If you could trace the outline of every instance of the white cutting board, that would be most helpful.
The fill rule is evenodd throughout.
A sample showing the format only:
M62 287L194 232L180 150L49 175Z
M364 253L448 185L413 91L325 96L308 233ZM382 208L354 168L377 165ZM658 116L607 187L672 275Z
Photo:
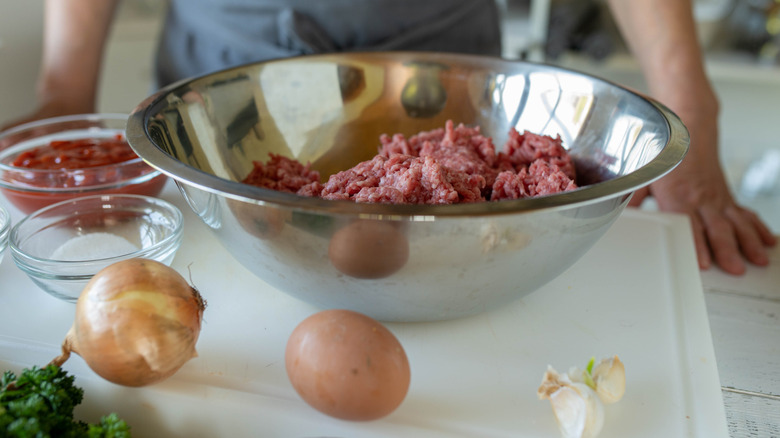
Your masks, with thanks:
M296 395L285 375L283 357L286 339L297 324L317 309L272 289L234 261L187 206L170 183L162 196L180 206L185 216L185 240L172 266L192 281L209 302L198 347L199 354L169 380L145 389L126 388L107 383L90 371L79 356L72 357L64 366L85 390L85 400L77 410L77 418L95 422L100 415L116 410L133 428L134 437L496 437L559 437L549 402L536 399L536 389L548 364L563 372L573 365L583 367L591 356L598 358L619 354L627 370L627 390L623 401L606 407L606 422L600 437L728 437L728 433L702 288L687 220L680 216L628 210L582 260L544 288L499 310L468 318L445 322L388 325L407 350L413 377L405 402L391 415L375 422L355 423L332 419L310 408ZM6 257L0 265L0 368L14 370L46 363L58 354L58 346L72 322L73 306L44 294Z

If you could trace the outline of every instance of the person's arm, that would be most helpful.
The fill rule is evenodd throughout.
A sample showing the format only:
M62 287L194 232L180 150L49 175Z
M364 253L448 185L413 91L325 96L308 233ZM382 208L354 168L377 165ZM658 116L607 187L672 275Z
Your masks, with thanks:
M47 0L45 6L42 62L37 83L37 107L34 113L11 123L18 124L27 121L60 115L95 112L100 73L104 47L117 4L117 0Z
M769 262L765 246L776 244L776 239L756 214L736 204L721 168L718 151L718 128L719 102L706 74L701 51L697 38L691 2L687 0L609 0L609 5L621 31L632 52L639 62L651 95L666 105L680 117L690 132L691 142L688 154L677 169L648 188L635 194L632 205L639 205L648 194L654 196L661 210L688 214L691 220L700 267L707 270L713 262L729 273L740 274L746 270L743 258L756 265L765 265Z

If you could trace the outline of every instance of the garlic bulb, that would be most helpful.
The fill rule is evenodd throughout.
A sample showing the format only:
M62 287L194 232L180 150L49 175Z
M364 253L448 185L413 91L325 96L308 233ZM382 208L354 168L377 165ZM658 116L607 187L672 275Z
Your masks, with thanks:
M593 389L599 396L604 403L610 404L619 401L622 397L625 391L625 371L624 366L616 354L614 357L602 359L599 364L594 367L594 359L591 359L586 369L582 370L576 367L572 367L568 372L568 378L574 382L584 383Z
M539 399L549 399L560 430L564 438L592 438L597 436L603 427L604 419L604 412L603 405L596 392L587 385L579 382L572 382L567 375L560 375L552 367L548 367L537 393Z
M537 391L538 398L550 400L557 422L564 438L591 438L597 436L603 427L604 417L604 403L608 404L616 402L621 399L625 391L625 367L616 354L613 358L602 359L594 368L595 359L591 359L584 371L574 366L565 374L561 375L549 366Z

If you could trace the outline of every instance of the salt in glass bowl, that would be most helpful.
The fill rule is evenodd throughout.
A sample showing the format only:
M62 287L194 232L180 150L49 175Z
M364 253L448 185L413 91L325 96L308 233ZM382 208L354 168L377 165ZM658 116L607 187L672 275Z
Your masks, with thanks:
M141 195L93 195L61 202L34 212L13 226L10 233L10 251L15 264L31 278L33 282L50 295L69 302L75 302L86 284L95 273L107 266L122 260L137 258L151 259L170 265L181 243L182 235L182 213L177 207L164 200Z
M127 114L82 114L45 119L21 125L0 133L0 190L12 205L27 214L49 205L77 197L102 194L133 194L155 196L161 192L168 177L151 167L140 158L134 158L120 163L71 169L41 169L13 166L14 161L22 154L58 141L93 140L115 139L118 135L124 138Z

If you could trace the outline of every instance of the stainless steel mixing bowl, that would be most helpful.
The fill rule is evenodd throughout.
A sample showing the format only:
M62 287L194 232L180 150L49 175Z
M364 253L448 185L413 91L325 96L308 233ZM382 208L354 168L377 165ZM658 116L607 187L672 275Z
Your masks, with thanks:
M176 181L187 201L239 262L276 289L323 308L349 308L385 321L415 321L449 319L489 310L535 291L571 266L600 238L625 208L632 192L669 172L684 158L689 142L687 130L671 111L647 97L598 78L550 66L476 56L407 52L318 55L251 64L176 83L145 99L132 113L126 130L129 143L143 159ZM577 164L580 190L524 200L452 205L400 205L366 204L306 198L239 183L253 168L253 160L266 161L270 152L308 162L325 177L375 155L381 134L404 133L407 137L424 130L443 127L446 120L480 126L500 149L512 128L561 137Z

